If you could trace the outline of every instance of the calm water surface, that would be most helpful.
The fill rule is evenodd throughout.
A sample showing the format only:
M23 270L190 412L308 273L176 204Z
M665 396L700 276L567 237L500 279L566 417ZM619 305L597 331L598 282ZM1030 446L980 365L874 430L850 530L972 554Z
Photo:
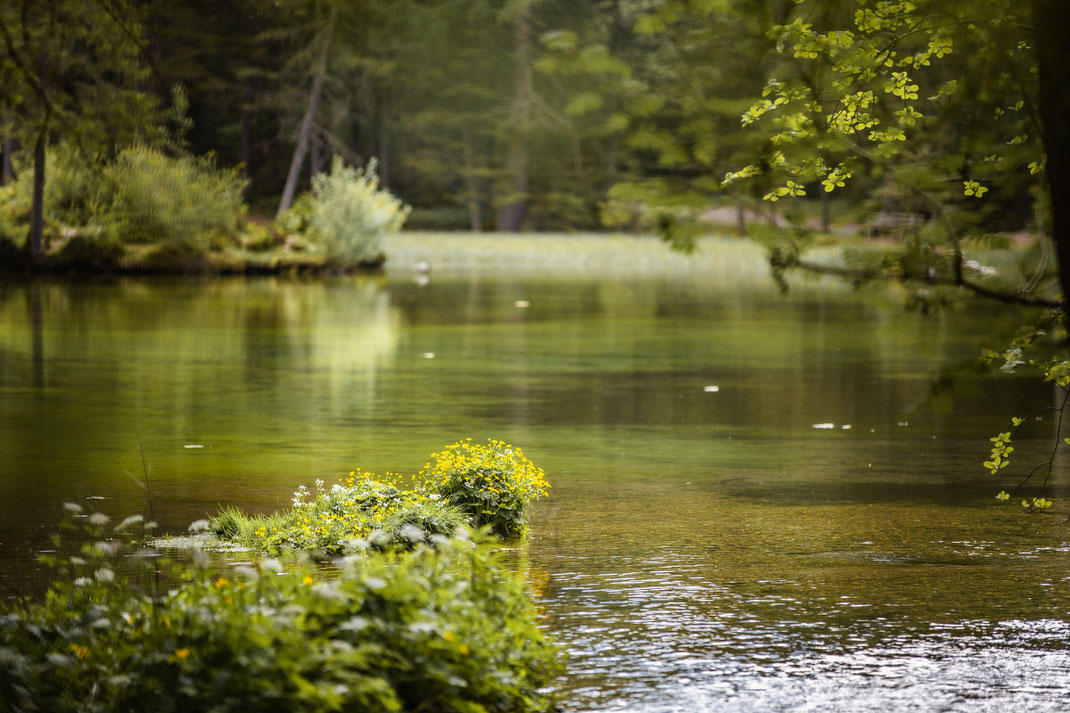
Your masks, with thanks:
M354 466L413 473L433 450L460 437L500 437L518 445L550 475L553 496L536 507L532 537L517 556L541 598L544 622L572 656L561 694L565 711L670 711L1063 710L1070 701L1070 537L1063 512L1031 516L996 506L992 495L1010 482L992 481L979 466L988 440L1010 418L1051 402L1052 392L1028 379L980 382L949 412L910 409L924 399L935 367L978 353L991 317L962 311L927 320L831 283L805 283L783 298L766 280L723 274L626 273L563 277L458 271L419 286L405 270L382 277L303 280L122 281L99 284L6 282L0 288L0 581L4 597L34 576L32 559L66 500L84 500L117 516L142 510L138 437L150 464L156 517L174 531L226 502L257 511L285 507L295 486L348 473ZM1018 444L1023 455L1043 442Z

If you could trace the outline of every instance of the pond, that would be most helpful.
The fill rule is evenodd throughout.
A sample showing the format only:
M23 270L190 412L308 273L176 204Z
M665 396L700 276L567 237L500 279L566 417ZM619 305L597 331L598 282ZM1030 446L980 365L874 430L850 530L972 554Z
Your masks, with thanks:
M989 347L992 317L975 306L931 317L905 313L893 296L857 293L834 282L805 282L782 296L761 269L724 259L676 270L672 261L514 269L456 264L413 279L411 251L382 277L4 282L0 289L0 590L7 597L37 577L33 559L68 499L121 516L144 508L139 442L149 469L155 517L173 532L227 502L258 512L284 507L297 486L363 469L416 472L434 449L465 436L510 440L547 471L554 490L535 510L531 537L516 555L539 595L543 622L571 654L560 696L565 711L1006 710L1013 706L1061 712L1070 699L1070 539L1064 504L1036 516L998 505L992 496L1014 479L995 480L980 467L991 434L1054 398L1050 388L1026 377L976 382L946 411L924 405L936 369ZM1051 427L1041 423L1018 445L1023 454L1042 447Z

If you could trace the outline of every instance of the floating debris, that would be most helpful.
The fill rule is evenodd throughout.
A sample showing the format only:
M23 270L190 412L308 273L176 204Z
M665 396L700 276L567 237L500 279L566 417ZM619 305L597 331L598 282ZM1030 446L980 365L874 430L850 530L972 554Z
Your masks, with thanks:
M708 385L703 387L703 391L709 393L718 392L720 387L716 385Z
M843 424L841 427L842 430L851 430L852 427L851 424Z
M435 357L435 353L433 352L427 352L422 354L422 358L427 359L434 359Z
M183 448L188 449L201 449L205 448L205 446L201 444L187 444L183 446Z
M527 308L530 306L530 302L526 300L520 299L522 300L516 300L514 304L516 308Z
M909 422L907 421L897 421L897 426L901 427L905 427L909 426Z
M817 423L812 425L812 428L825 430L834 428L836 424L830 423Z

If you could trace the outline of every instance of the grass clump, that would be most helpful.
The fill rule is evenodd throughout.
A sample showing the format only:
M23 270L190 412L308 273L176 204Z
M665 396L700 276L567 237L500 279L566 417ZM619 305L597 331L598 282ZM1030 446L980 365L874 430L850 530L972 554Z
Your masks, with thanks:
M168 592L137 584L116 565L143 562L142 582L150 583L160 560L127 552L105 516L95 513L87 518L91 543L83 546L79 555L52 559L58 575L43 599L0 602L0 713L32 710L81 713L201 711L317 712L330 710L523 713L555 710L544 688L559 671L558 652L535 625L535 610L524 583L501 564L491 542L481 535L459 538L436 537L434 549L419 543L412 551L370 551L341 561L336 575L324 581L322 572L299 565L285 572L276 559L221 574L194 567L174 571Z
M382 550L394 547L410 548L419 543L429 543L435 535L451 535L464 525L476 528L489 527L494 534L508 540L526 535L530 503L549 493L544 472L525 457L522 451L501 441L489 440L485 446L466 439L433 454L412 488L401 488L401 477L391 473L381 477L357 469L328 489L318 480L314 492L302 485L293 495L291 509L268 515L247 515L233 507L226 507L209 522L209 529L222 539L234 541L254 550L273 553L294 550L336 555L371 546Z

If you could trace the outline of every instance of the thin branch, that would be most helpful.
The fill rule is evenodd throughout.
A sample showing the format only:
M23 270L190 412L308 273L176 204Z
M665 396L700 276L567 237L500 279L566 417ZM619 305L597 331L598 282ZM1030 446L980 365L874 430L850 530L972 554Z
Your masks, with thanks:
M909 273L891 274L878 269L851 268L815 263L796 258L792 258L777 266L784 268L796 267L817 274L825 274L837 276L860 282L866 282L878 279L894 279L903 282L914 282L937 286L963 287L978 296L993 299L1002 303L1036 307L1048 307L1053 308L1062 306L1063 302L1030 295L1000 292L965 279L952 279L915 275Z

